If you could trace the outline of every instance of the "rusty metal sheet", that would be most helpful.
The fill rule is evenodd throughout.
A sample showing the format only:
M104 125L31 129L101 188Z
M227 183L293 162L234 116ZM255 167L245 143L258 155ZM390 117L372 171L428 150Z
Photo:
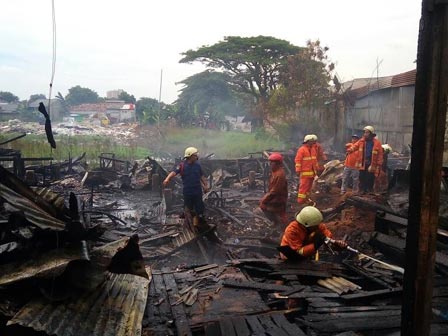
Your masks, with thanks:
M71 336L79 335L88 336L113 335L118 336L141 335L142 320L146 305L150 280L139 276L128 274L116 274L108 273L106 281L96 290L87 292L75 300L65 301L59 304L51 303L42 299L32 301L26 305L9 321L8 325L17 324L32 328L37 331L43 331L50 335Z
M4 198L5 200L15 208L23 212L27 220L38 227L42 229L49 229L57 231L63 231L65 228L65 223L62 221L50 215L28 199L20 195L11 189L0 183L0 197Z
M40 277L57 276L63 272L70 261L75 260L81 260L86 258L85 254L81 246L72 248L58 249L42 254L38 257L25 261L16 262L3 265L0 266L0 286L10 284L22 280L38 276Z
M84 277L84 285L91 286L87 282L88 278L99 272L105 271L110 264L112 257L119 251L125 249L129 241L129 238L122 239L96 248L91 251L90 256L86 255L85 251L82 245L76 247L61 249L56 249L40 255L40 256L24 262L23 261L0 265L0 286L35 277L47 278L48 277L55 277L63 273L70 262L76 260L90 260L89 264L78 264L77 267L84 267L78 270L81 273L76 276L81 279ZM74 272L78 269L74 267Z

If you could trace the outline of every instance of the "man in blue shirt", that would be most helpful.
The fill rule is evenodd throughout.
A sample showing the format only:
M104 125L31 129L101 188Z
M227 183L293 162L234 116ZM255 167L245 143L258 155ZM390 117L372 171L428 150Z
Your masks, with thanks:
M202 192L208 192L207 180L204 175L201 167L198 161L198 149L194 147L189 147L185 149L184 159L172 172L171 171L163 182L164 187L166 187L174 176L179 175L181 176L183 183L183 193L185 210L190 212L193 218L193 222L198 229L203 229L207 227L204 216L204 212L205 208L202 197Z

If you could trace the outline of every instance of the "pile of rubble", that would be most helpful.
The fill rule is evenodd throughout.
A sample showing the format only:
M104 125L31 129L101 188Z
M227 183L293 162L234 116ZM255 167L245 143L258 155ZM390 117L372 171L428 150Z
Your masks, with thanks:
M252 213L267 188L268 168L265 154L233 160L201 159L201 163L210 180L211 191L205 197L210 230L199 234L194 229L188 216L184 217L180 181L176 180L169 190L162 191L160 182L167 176L167 169L152 159L132 163L105 156L101 168L94 171L79 169L63 170L60 178L45 186L29 186L0 165L0 335L6 335L138 335L345 335L397 335L400 329L404 250L407 220L393 211L387 202L387 194L354 196L349 193L340 196L340 164L332 165L316 186L311 197L323 211L326 224L334 234L362 253L322 249L319 260L295 264L279 260L277 248L282 230L263 217ZM447 330L448 282L447 233L440 227L433 296L433 331ZM296 209L293 155L284 153L292 191L287 216L292 219Z

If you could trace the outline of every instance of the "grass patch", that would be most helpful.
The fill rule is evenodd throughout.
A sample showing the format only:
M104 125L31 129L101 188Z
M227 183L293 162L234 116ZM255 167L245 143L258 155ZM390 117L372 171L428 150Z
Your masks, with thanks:
M245 157L250 153L262 151L268 149L281 149L285 147L283 143L267 133L256 133L227 132L198 128L166 128L162 130L163 137L151 135L142 138L128 141L124 144L113 137L93 135L77 135L73 136L61 135L55 135L57 149L51 149L45 135L29 135L1 147L22 151L22 157L53 157L56 161L61 161L78 156L85 152L87 161L95 167L98 163L98 156L102 153L115 153L116 158L132 161L150 156L158 157L159 152L170 153L171 157L181 157L186 147L193 146L198 148L201 156L214 153L216 158L232 158ZM0 143L18 134L0 134Z

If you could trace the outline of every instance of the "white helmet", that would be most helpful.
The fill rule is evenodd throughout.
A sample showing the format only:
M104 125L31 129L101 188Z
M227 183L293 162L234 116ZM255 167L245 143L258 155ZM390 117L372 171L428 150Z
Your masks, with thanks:
M198 153L198 149L194 147L189 147L185 149L185 151L184 158L188 158L193 155Z
M388 154L392 152L392 147L388 144L384 144L382 145L383 151L387 154Z
M312 137L312 140L317 141L318 139L317 135L313 134L309 135Z
M316 207L312 206L305 206L296 216L296 220L301 224L306 227L311 227L319 225L322 221L323 220L323 216L322 214Z
M309 141L315 141L315 140L313 136L314 135L306 135L304 138L303 143L307 143Z
M365 126L363 130L366 131L368 131L373 134L375 133L374 127L372 126Z

